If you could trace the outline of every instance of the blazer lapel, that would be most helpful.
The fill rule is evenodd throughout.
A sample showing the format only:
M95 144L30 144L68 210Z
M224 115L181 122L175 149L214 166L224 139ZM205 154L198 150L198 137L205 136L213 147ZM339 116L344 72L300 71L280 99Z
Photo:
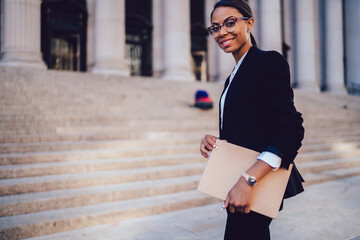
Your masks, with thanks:
M239 68L235 75L233 80L231 81L238 81L242 78L239 76L244 76L244 70L247 69L247 65L251 62L252 56L254 52L256 49L256 47L252 46L249 50Z
M229 84L230 80L230 75L226 80L224 86L224 88L221 95L220 94L219 105L219 129L221 132L221 99L226 89Z

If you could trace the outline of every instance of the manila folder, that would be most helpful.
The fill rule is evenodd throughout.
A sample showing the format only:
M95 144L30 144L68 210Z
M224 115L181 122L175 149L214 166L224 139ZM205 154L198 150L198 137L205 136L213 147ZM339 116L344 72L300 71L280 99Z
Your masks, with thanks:
M222 200L226 199L228 193L239 179L242 173L250 168L257 160L259 153L255 151L229 143L224 140L217 140L216 143L217 147L213 150L206 166L197 190ZM276 218L280 207L290 174L292 167L292 163L288 170L281 168L276 171L273 171L269 173L264 177L254 186L251 204L251 210L272 218Z

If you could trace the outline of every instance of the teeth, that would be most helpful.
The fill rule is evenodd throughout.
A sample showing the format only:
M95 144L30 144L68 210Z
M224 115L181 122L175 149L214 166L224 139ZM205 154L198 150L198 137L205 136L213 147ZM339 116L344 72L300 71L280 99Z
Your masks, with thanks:
M224 45L225 45L229 43L230 43L231 40L231 39L224 42L221 43Z

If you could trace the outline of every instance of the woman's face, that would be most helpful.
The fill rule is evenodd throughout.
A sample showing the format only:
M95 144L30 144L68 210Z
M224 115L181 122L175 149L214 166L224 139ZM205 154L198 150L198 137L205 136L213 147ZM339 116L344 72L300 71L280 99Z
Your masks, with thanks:
M218 45L227 53L233 53L236 60L240 60L235 56L237 55L241 56L252 46L250 40L250 31L252 27L254 22L253 17L248 20L237 20L235 30L229 34L225 29L223 25L218 36L214 38ZM237 9L230 7L219 7L214 10L212 17L212 25L218 24L219 25L223 24L225 20L229 19L229 17L244 17Z

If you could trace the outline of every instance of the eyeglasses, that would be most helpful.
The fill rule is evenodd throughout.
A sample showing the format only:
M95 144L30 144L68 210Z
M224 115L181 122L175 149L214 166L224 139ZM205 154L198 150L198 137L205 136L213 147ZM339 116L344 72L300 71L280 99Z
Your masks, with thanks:
M215 24L206 29L209 34L215 38L218 37L221 31L221 27L223 26L225 30L229 33L235 31L237 24L237 20L247 20L251 18L247 17L231 17L227 19L226 19L223 24L217 25L219 24Z

